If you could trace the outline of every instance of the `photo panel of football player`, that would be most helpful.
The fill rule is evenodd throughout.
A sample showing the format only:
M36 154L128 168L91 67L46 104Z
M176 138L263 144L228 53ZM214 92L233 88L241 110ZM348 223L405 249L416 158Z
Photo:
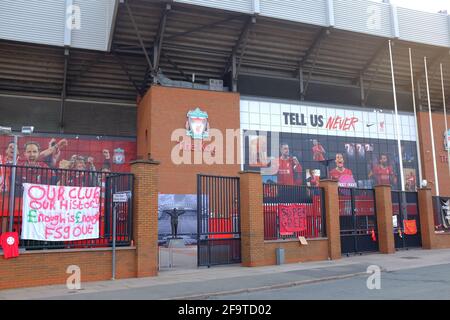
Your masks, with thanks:
M381 153L378 160L378 163L374 164L371 171L369 173L369 179L373 179L375 185L389 185L393 186L397 185L397 177L394 170L392 165L390 163L388 154L384 153Z
M325 153L326 155L326 151L322 145L317 139L313 139L312 141L313 145L312 150L313 156L313 160L316 161L324 161L326 160Z
M345 161L344 156L341 152L336 154L335 162L336 166L335 168L331 170L329 174L331 179L339 181L338 182L340 187L349 188L353 188L357 186L357 185L353 176L353 173L351 169L345 168Z
M276 159L278 171L277 172L277 183L284 185L302 185L302 173L303 169L296 156L291 156L290 151L289 145L286 143L282 143L280 146L280 158Z

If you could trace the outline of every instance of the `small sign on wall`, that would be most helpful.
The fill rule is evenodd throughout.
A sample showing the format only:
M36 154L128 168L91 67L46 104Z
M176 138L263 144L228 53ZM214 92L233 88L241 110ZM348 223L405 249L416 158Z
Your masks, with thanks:
M299 236L298 238L300 242L301 245L308 245L308 243L305 237Z

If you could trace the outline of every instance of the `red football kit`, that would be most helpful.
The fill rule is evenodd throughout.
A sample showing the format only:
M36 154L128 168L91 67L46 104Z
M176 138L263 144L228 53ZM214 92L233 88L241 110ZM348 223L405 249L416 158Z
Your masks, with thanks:
M342 176L353 176L353 174L351 170L347 168L345 168L342 172L338 170L335 168L330 171L330 175L331 179L339 181Z
M4 258L7 259L14 258L19 256L19 242L18 233L16 232L5 232L7 233L3 233L0 237L0 243L3 249L4 254Z
M373 169L373 175L375 176L376 182L377 184L382 185L390 185L391 183L391 176L394 177L394 172L391 166L383 167L379 165L375 165Z
M302 182L301 179L302 166L299 164L294 164L293 158L289 157L288 159L282 159L281 156L278 160L278 164L277 183L285 185L301 185ZM295 173L297 173L297 177L294 177Z
M323 147L320 145L315 145L317 146L313 146L312 150L313 154L313 160L316 161L324 161L325 159L324 155L325 151Z

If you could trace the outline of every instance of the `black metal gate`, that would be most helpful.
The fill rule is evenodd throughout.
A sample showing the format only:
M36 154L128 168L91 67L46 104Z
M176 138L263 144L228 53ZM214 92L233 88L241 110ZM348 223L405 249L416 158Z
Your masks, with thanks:
M116 210L116 246L127 246L131 244L132 238L132 224L133 200L134 176L131 174L112 174L106 177L105 188L105 201L106 205L105 224L105 235L109 237L112 242L113 228L113 210ZM121 203L113 203L113 195L117 193L123 193L127 194L128 201Z
M341 249L342 253L348 255L352 253L374 252L379 251L376 213L375 204L375 191L371 189L361 189L339 188L339 213L340 217Z
M393 219L393 229L396 249L404 249L421 247L422 243L420 229L420 219L418 205L418 194L415 192L410 192L392 191Z
M240 189L239 178L235 177L226 177L198 175L197 180L197 205L198 227L197 246L198 244L198 266L206 266L241 263L240 215Z

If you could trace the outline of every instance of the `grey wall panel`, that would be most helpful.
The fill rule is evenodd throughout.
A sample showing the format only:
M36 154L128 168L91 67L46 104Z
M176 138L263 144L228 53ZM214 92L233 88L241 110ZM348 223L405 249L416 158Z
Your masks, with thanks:
M76 48L99 50L104 51L108 51L110 36L112 22L115 11L116 1L112 0L93 1L91 0L73 0L73 4L79 6L81 11L81 30L72 30L72 46Z
M272 79L261 77L239 76L239 91L242 96L251 96L278 99L300 101L299 89L299 85L298 81L292 80ZM306 97L306 101L342 105L347 105L360 106L360 89L356 87L335 86L326 84L310 83ZM377 108L386 109L393 109L393 97L392 92L386 91L381 91L373 89L370 94L367 105L377 106ZM400 111L412 112L412 101L411 94L401 92L397 92L397 97Z
M304 0L300 1L296 0L261 0L261 15L281 19L305 23L324 26L328 25L327 12L327 0Z
M391 8L389 4L372 2L373 1L359 0L334 0L335 16L335 20L336 28L357 32L386 37L391 37L393 34L393 30L391 20Z
M101 135L120 136L128 137L136 135L136 107L87 103L73 102L67 102L65 110L65 133L72 134ZM0 113L3 115L0 121L0 125L5 126L10 126L19 131L22 126L29 125L35 126L36 132L51 133L59 133L59 120L60 102L56 100L47 100L0 96Z
M203 6L220 9L239 12L246 13L253 13L253 4L252 0L173 0L176 2L185 3L195 5Z
M444 14L422 12L414 10L402 8L398 8L398 14L400 34L400 38L403 40L441 46L443 45L450 46L450 29L448 16Z
M66 106L65 119L65 132L68 133L91 134L101 135L124 136L136 136L136 124L137 110L135 107L123 106L115 106L96 104L73 102L68 102Z
M64 36L66 21L66 0L0 0L0 39L57 46L64 46ZM107 51L109 47L111 27L114 17L117 1L115 0L104 0L100 1L86 0L73 0L73 5L80 7L81 29L77 30L72 30L72 47L77 48L93 50Z
M63 44L64 40L65 8L65 1L43 0L0 0L0 38L2 39L40 44L57 45Z

